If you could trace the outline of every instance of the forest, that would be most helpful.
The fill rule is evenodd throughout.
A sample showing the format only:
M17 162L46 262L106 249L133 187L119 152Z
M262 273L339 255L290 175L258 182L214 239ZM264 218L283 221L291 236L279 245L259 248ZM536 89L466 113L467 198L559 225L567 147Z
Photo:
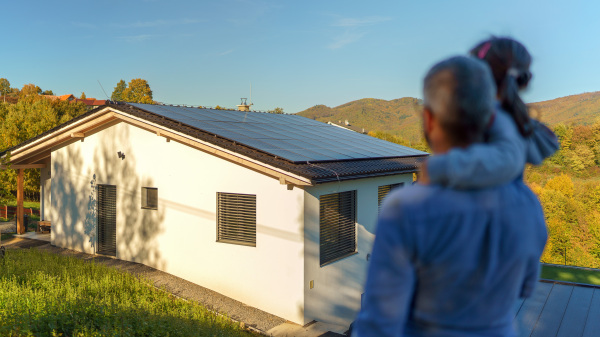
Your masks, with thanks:
M592 124L586 125L570 125L558 124L553 127L561 142L561 149L553 156L549 158L539 167L528 166L525 173L525 181L539 198L544 209L549 235L549 239L541 262L600 268L600 118Z
M549 239L541 262L596 268L600 268L600 117L595 123L588 125L567 125L560 123L553 126L553 130L560 139L561 147L553 156L547 159L539 166L528 165L525 171L524 180L540 200L544 211L549 235ZM369 135L392 142L430 152L425 141L411 142L400 136L380 131L370 131Z

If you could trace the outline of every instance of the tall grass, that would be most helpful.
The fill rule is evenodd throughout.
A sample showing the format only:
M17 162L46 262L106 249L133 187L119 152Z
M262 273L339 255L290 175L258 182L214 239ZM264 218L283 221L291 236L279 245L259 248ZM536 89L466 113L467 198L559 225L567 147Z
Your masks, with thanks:
M198 304L181 300L152 287L147 280L141 280L127 273L92 262L87 262L73 257L57 255L32 249L30 250L9 250L0 265L0 336L248 336L249 334L234 323L225 318L210 312Z

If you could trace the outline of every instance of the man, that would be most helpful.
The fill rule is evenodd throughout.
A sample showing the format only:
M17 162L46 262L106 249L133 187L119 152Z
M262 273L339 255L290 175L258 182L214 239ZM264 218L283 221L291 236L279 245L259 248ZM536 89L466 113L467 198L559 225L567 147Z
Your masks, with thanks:
M531 293L539 276L539 262L547 237L542 209L535 195L518 179L508 184L477 190L458 190L437 185L426 186L418 184L393 192L384 202L379 218L362 307L353 328L352 336L515 336L512 322L514 317L513 306L518 297L528 297ZM425 77L423 122L425 135L434 154L439 154L480 141L494 111L495 90L491 74L486 65L475 59L464 57L454 57L435 65Z

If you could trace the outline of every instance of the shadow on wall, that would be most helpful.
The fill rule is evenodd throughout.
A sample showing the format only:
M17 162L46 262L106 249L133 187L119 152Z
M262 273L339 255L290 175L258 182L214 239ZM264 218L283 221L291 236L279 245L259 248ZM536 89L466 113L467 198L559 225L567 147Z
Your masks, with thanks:
M84 224L84 233L89 239L91 247L94 252L97 250L96 239L97 241L97 226L96 228L97 220L97 198L96 179L96 175L94 174L92 179L89 183L89 192L88 199L86 216Z
M91 228L83 228L87 225L94 226L93 222L82 226L78 226L78 222L87 217L84 210L89 210L89 201L84 197L90 193L87 183L83 183L83 178L78 171L83 165L83 159L79 148L70 146L62 151L55 151L52 155L52 173L53 171L52 183L51 210L53 226L53 234L56 245L80 251L91 252L88 243L94 241L91 246L95 246L95 236L90 236L85 233L90 233Z
M129 129L122 123L110 129L111 132L104 132L99 134L99 146L95 149L94 158L94 166L99 183L104 182L108 184L117 185L117 258L142 263L160 269L164 269L165 265L160 253L157 238L162 231L161 225L165 217L165 209L160 201L157 210L141 209L141 187L156 187L152 178L141 178L136 165L136 150L131 146L132 141ZM151 146L149 143L144 146Z
M117 258L142 263L161 269L165 263L161 258L157 240L157 236L162 232L161 225L164 219L164 209L159 202L158 210L149 210L141 209L141 187L155 187L151 178L142 179L137 171L135 153L131 145L129 130L119 124L96 134L97 139L79 144L72 144L64 149L53 153L53 188L54 220L61 224L55 235L56 245L90 253L95 253L97 249L97 188L99 184L117 185ZM81 151L93 152L93 163L88 163L88 169L84 172L84 157ZM118 155L119 150L127 155L123 157Z

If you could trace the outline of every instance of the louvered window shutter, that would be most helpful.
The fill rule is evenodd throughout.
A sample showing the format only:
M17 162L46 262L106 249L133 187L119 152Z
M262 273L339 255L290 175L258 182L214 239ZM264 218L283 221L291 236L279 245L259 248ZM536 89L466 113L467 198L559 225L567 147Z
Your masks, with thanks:
M256 246L256 195L227 193L217 192L217 241L221 242L245 245Z
M116 256L116 211L117 187L112 185L97 185L97 212L98 225L97 229L98 233L98 246L97 253L102 254Z
M394 184L379 186L378 189L378 204L379 210L380 210L382 202L387 195L394 189L398 187L400 187L404 185L404 183L398 183Z
M356 252L356 191L347 191L345 192L324 195L320 196L320 265L322 266Z

